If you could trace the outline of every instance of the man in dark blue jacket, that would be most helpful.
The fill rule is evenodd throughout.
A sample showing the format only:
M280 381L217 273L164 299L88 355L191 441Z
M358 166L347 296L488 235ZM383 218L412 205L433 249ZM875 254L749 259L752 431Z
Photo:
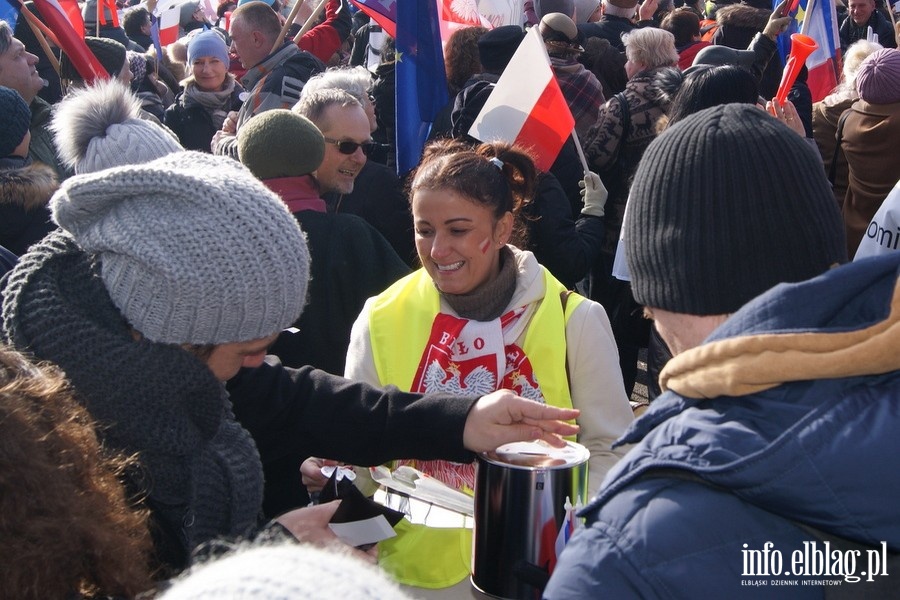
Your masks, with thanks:
M667 130L651 144L636 174L625 227L627 258L636 300L646 306L675 357L660 374L664 393L620 440L636 445L608 475L597 497L585 508L586 526L567 546L545 592L545 598L646 598L823 597L834 585L867 597L897 592L897 577L886 568L891 554L900 548L900 521L895 517L900 475L887 458L899 453L900 346L897 274L900 254L831 269L845 259L839 220L818 158L801 137L750 105L724 105L702 111Z

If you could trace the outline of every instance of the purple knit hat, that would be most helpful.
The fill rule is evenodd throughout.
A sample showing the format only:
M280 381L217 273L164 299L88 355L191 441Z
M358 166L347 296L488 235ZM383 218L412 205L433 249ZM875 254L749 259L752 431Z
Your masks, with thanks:
M872 104L889 104L900 102L900 50L890 48L886 48L873 53L864 60L860 67L856 77L856 86L860 99Z

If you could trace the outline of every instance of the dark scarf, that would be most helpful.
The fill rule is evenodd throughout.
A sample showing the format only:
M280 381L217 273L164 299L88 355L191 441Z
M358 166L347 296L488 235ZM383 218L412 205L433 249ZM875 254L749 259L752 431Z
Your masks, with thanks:
M57 231L32 248L9 276L3 294L3 338L16 347L61 366L72 383L79 398L102 427L103 443L126 453L138 453L142 471L133 483L145 491L156 524L162 532L156 539L159 559L182 568L188 552L203 542L221 536L245 535L257 526L262 497L262 470L258 452L249 434L235 422L224 387L204 364L176 345L133 340L128 324L113 304L100 277L100 265L81 250L66 232Z
M446 294L439 291L440 295L457 313L460 317L480 321L491 321L501 316L507 307L513 296L516 285L517 271L515 257L509 247L503 247L500 252L500 271L497 277L486 282L468 294Z

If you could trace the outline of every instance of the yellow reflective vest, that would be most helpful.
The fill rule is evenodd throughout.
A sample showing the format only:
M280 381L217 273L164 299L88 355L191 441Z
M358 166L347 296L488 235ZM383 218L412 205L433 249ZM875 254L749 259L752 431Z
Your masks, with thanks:
M372 352L380 385L392 384L406 391L410 390L434 321L440 309L440 297L430 277L423 268L395 283L375 299L369 315L369 328ZM379 542L379 565L397 581L406 585L435 589L455 585L469 575L471 569L472 531L467 528L434 528L410 523L404 519L397 527L397 537ZM547 403L558 407L571 408L572 404L567 375L565 330L568 319L584 298L577 294L568 294L566 288L543 267L546 294L528 324L522 348L531 363L536 380ZM567 294L567 301L563 302L563 294Z

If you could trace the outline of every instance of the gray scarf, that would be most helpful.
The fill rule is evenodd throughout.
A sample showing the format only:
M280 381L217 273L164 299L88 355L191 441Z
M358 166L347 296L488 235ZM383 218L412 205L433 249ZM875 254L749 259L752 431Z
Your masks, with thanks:
M130 328L112 302L99 275L100 265L82 251L66 232L58 230L30 250L10 274L3 291L3 338L17 348L58 364L70 379L78 397L101 425L104 444L127 454L138 453L142 471L128 481L144 493L159 534L155 540L158 559L178 568L184 567L189 552L201 543L222 536L244 535L256 528L261 507L263 484L261 461L251 436L235 421L224 387L204 364L179 346L132 340Z
M235 80L233 75L228 73L223 85L223 89L218 91L203 91L198 88L193 78L188 79L185 84L183 103L185 109L195 105L200 105L211 115L213 124L216 129L220 129L227 114L231 109L231 99L235 86Z
M491 321L501 316L511 300L515 290L517 271L515 257L509 247L505 245L500 252L500 272L497 277L486 282L468 294L451 294L439 293L460 317L480 321Z

